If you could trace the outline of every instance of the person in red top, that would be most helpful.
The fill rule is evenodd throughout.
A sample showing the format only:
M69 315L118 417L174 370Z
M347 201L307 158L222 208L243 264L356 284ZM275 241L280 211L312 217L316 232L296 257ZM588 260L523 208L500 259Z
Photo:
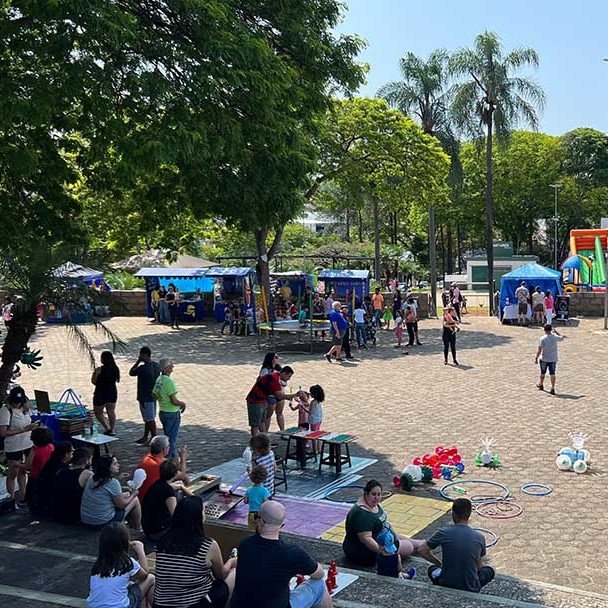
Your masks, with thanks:
M26 489L26 500L30 505L35 501L36 487L36 482L44 465L48 461L54 450L52 431L46 427L39 427L32 430L31 435L31 439L34 445L22 467L28 474L28 479Z
M147 491L154 483L160 479L160 466L166 459L169 453L170 445L168 437L164 435L157 435L150 441L150 452L143 457L138 466L146 472L146 478L140 488L138 495L142 503ZM186 470L187 447L183 446L179 451L180 462L179 463L179 471L176 477L177 480L187 483L188 481Z
M278 401L285 400L290 400L296 397L300 393L288 394L284 394L281 381L286 382L290 380L294 373L292 368L288 366L284 366L279 373L272 372L257 378L256 382L248 394L246 398L248 414L248 419L252 436L259 433L260 429L264 430L265 426L267 407L267 400L269 396L274 396Z

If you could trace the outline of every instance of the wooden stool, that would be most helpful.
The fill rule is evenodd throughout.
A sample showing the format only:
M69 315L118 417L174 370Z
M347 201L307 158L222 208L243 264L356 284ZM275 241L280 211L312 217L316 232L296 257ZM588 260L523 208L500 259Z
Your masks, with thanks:
M321 442L321 446L319 464L319 472L321 472L322 465L327 465L331 467L335 467L336 474L340 474L342 470L342 465L347 465L352 468L349 446L350 441L354 440L355 436L340 436L329 439L320 438ZM328 445L329 451L327 456L324 455L326 443ZM343 455L341 449L344 444L346 453Z
M292 435L288 436L286 449L285 462L292 460L296 461L301 468L305 468L307 461L311 459L317 460L317 455L315 442L304 437L300 437ZM306 451L306 442L311 441L311 451ZM295 444L292 449L291 444L292 440L294 440Z

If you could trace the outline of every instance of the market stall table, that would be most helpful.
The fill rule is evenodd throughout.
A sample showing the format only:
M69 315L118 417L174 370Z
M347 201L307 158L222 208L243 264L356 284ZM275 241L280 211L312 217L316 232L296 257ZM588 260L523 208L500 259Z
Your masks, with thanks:
M101 434L87 435L80 434L72 437L73 440L93 447L93 460L95 461L101 456L101 446L103 446L106 454L110 454L108 444L119 440L119 437Z

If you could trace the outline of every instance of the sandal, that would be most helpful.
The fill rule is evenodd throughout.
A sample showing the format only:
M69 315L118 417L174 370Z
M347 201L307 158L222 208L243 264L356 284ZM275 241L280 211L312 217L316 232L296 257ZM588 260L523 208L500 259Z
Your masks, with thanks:
M544 386L540 384L536 384L536 388L537 388L542 391L544 391Z

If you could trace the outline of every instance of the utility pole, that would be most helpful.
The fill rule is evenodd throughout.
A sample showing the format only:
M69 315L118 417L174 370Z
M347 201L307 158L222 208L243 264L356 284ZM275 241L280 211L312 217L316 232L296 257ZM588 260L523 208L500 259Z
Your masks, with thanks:
M436 252L435 229L435 214L434 205L431 204L428 211L429 215L429 258L430 270L431 298L433 307L436 311L437 297L436 289L437 285L437 267Z
M557 271L558 269L558 190L564 185L557 183L555 184L550 184L550 187L554 189L554 254L554 266Z

